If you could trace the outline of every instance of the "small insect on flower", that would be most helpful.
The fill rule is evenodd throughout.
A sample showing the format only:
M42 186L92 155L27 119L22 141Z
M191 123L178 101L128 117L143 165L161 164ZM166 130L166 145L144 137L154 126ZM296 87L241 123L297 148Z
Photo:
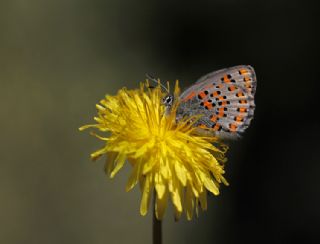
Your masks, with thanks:
M179 96L179 105L176 112L177 120L195 115L202 115L200 119L193 125L201 128L200 133L206 131L206 133L223 138L235 138L239 137L249 125L253 117L255 105L254 98L256 87L256 76L254 70L251 66L243 65L217 71L208 74L199 79L198 81ZM169 94L162 100L168 110L171 109L175 96Z
M142 197L140 205L140 214L146 215L152 194L155 190L155 215L160 221L163 217L170 198L175 210L175 218L179 219L184 209L188 220L192 218L195 209L198 215L198 207L207 210L207 195L208 191L218 196L220 183L228 184L223 176L224 172L225 154L227 147L219 138L226 137L230 138L238 137L248 126L253 116L254 106L254 94L256 86L256 79L252 66L238 66L214 72L205 76L180 95L180 89L177 81L173 93L163 91L159 82L155 88L150 88L148 81L141 84L140 89L134 90L121 89L115 97L108 95L97 104L98 114L95 118L96 124L83 126L79 129L95 128L109 137L93 134L106 143L103 148L91 154L92 160L106 154L107 158L105 166L106 172L112 179L127 161L132 165L132 171L126 186L127 191L131 190L136 184L140 184L142 192Z

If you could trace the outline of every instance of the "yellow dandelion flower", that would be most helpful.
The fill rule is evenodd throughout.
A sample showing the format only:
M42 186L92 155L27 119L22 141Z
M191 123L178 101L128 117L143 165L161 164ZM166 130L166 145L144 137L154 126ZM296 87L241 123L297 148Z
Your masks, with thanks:
M188 220L192 219L194 209L198 215L198 205L203 210L207 210L207 192L219 195L219 184L222 182L227 185L226 181L223 176L224 172L223 166L226 147L219 142L218 138L198 135L193 124L196 119L195 117L176 121L176 111L179 101L175 102L170 114L166 114L161 101L165 94L161 90L160 86L153 89L148 88L147 83L142 83L140 89L134 90L121 89L116 96L108 95L97 104L98 116L94 118L97 123L93 125L87 125L80 128L82 130L91 127L97 128L101 133L107 133L108 137L103 137L92 133L97 137L105 142L104 147L90 155L94 159L106 154L107 158L105 169L112 179L127 161L132 165L132 172L126 186L127 191L131 190L138 182L141 186L142 196L140 207L141 216L147 214L151 196L155 189L155 215L160 221L163 217L170 197L173 204L176 218L179 219L184 209ZM176 82L175 91L175 97L178 97L179 91L178 81Z

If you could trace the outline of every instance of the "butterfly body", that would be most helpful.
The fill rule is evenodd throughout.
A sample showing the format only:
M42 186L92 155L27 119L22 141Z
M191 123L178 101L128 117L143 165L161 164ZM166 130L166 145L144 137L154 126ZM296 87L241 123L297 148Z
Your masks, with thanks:
M239 137L249 125L253 117L255 105L254 98L256 87L256 77L253 67L246 65L240 65L229 68L216 71L208 74L199 79L197 82L182 93L179 98L179 104L176 113L177 120L196 115L200 115L200 119L196 121L194 125L198 127L198 131L203 133L225 138L232 138ZM176 98L171 97L170 102ZM169 105L164 104L169 108Z

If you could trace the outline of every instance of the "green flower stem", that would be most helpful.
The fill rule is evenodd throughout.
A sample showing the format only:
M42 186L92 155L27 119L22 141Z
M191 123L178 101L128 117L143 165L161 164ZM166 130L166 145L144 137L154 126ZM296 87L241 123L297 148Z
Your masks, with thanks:
M162 244L162 221L157 219L156 217L155 208L156 197L156 193L154 191L153 202L153 244Z

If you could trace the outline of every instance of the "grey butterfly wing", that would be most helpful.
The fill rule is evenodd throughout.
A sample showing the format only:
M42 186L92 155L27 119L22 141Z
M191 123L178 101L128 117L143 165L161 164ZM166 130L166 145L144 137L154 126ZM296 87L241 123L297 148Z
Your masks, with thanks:
M249 125L253 117L255 105L254 101L254 97L256 89L256 77L254 69L250 66L246 65L241 65L216 71L208 74L202 77L193 85L180 95L180 104L177 111L177 118L179 119L185 116L189 116L201 114L201 119L195 125L211 134L221 137L238 137Z

